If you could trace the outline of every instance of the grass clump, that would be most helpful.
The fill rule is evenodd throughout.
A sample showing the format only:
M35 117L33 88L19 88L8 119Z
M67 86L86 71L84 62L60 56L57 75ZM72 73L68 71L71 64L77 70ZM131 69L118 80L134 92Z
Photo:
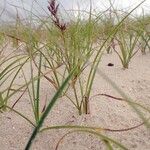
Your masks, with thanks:
M53 52L49 54L54 58L53 59L53 60L49 63L58 65L57 64L53 62L58 62L63 65L63 71L58 73L57 71L53 70L53 71L55 82L56 87L59 88L59 86L63 80L66 75L70 73L75 66L77 66L77 69L72 78L70 82L71 82L65 93L66 96L67 94L67 90L70 89L73 91L75 101L68 97L76 108L77 108L79 114L85 113L89 113L89 108L88 104L90 93L91 86L93 81L93 76L91 79L91 75L89 72L88 77L88 78L85 82L83 75L85 70L88 65L88 62L91 58L95 51L93 48L94 44L94 40L93 39L95 36L94 28L96 28L96 26L97 22L91 18L91 14L89 14L89 18L84 23L79 17L76 22L74 22L67 26L67 24L63 23L61 23L60 19L58 16L58 11L59 5L57 5L52 1L48 7L50 12L52 16L52 20L56 28L54 31L57 29L58 34L55 34L60 41L56 42L56 39L53 35L53 39L52 45L48 45L48 49ZM77 86L79 86L79 90L77 90Z
M120 60L124 69L128 68L129 66L129 64L132 58L138 51L137 47L136 47L138 43L139 39L140 36L133 31L131 30L126 31L127 30L123 31L119 31L117 38L117 41L120 51L119 53L116 49L115 51L119 57Z
M136 31L139 35L140 36L139 41L139 46L142 54L146 54L146 51L149 50L150 50L150 33L149 35L150 31L149 29L150 23L149 24L150 20L150 17L145 15L144 16L144 11L143 14L143 15L137 18L135 22L135 29Z

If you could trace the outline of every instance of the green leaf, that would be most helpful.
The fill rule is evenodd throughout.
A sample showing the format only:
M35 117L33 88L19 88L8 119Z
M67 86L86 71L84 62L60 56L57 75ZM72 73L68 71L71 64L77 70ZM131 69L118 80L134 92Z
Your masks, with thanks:
M59 97L62 93L64 89L73 75L76 70L77 67L75 67L65 80L58 90L54 96L51 100L42 116L41 117L31 136L26 146L25 150L29 150L29 148L30 148L33 141L37 134L45 119L51 110L54 105L58 99Z
M3 110L4 108L4 101L1 91L0 94L0 112L2 108Z

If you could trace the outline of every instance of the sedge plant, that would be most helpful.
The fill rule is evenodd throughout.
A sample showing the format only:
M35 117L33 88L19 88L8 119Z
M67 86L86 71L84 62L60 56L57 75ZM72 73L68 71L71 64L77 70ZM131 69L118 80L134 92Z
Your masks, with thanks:
M51 54L51 57L53 54L53 58L56 58L55 62L59 62L63 64L64 68L62 73L61 74L61 80L57 79L57 85L58 87L66 75L70 73L74 67L74 66L78 66L76 72L75 72L70 84L67 90L70 89L73 91L75 101L68 97L67 95L67 91L65 92L65 96L71 100L71 101L77 109L79 114L86 113L90 112L89 111L89 104L88 102L90 90L89 89L91 87L86 87L88 89L84 89L85 83L83 83L83 76L82 78L83 73L86 68L87 64L87 60L89 60L93 54L94 52L93 46L94 42L93 41L93 37L95 36L94 29L96 22L92 20L91 15L90 13L89 18L87 21L82 21L79 17L76 22L73 23L68 27L66 23L62 23L58 15L58 11L59 5L58 3L57 6L55 1L50 1L49 4L48 8L52 16L52 21L55 26L58 30L58 39L60 39L61 40L57 42L55 41L52 43L55 44L51 47L47 47L49 48L49 50L53 48L53 50ZM87 84L92 84L93 80L94 79L89 77L87 80ZM57 71L54 73L56 79L56 74L58 75ZM79 85L80 90L76 90ZM54 62L51 63L54 64ZM80 12L79 15L80 17Z
M127 69L129 66L129 64L133 56L138 52L138 48L136 47L138 43L140 35L135 32L131 30L127 31L126 30L124 31L119 31L117 35L117 38L116 38L119 48L120 51L114 49L117 54L118 55L124 69Z

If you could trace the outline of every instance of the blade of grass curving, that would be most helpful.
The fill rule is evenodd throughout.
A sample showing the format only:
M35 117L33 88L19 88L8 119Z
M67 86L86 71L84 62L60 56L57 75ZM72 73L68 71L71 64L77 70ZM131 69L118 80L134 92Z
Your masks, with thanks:
M114 144L118 147L124 150L128 150L128 148L127 148L123 145L113 139L111 139L111 138L99 133L99 132L94 131L90 130L77 130L74 132L83 132L92 134L96 136L100 137L100 139L108 141ZM105 144L106 144L106 143L105 142ZM107 146L108 146L108 145L107 144Z
M112 99L115 100L121 101L128 102L127 98L125 101L125 99L116 97L111 95L105 94L97 94L91 97L92 98L93 98L97 96L104 96ZM132 102L132 104L137 106L150 113L150 108L148 108L138 103L130 101L131 104Z
M61 146L60 145L66 136L67 136L71 134L76 132L74 131L70 131L68 132L61 137L57 143L56 148L55 146L55 150L59 150L57 149ZM109 150L113 150L113 149L109 141L107 140L101 140L104 141L105 144L108 149Z
M6 97L9 99L11 97L18 91L19 91L24 88L31 84L32 82L32 80L28 81L28 82L17 89L15 90L16 91L8 95L10 96ZM38 77L36 75L33 79L34 81L38 80ZM5 89L1 92L2 94L6 92L8 89L7 87L6 89ZM40 74L40 78L44 76L46 73L47 75L47 71L45 74L44 72L41 76ZM6 98L5 97L5 99L6 99Z
M4 80L0 82L0 88L7 80L8 82L8 78L10 77L11 74L12 76L13 70L5 76L6 77L2 79Z
M9 56L5 56L4 60L0 63L0 66L4 65L4 64L9 62L7 61L10 61L17 57L21 56L19 55L12 56L10 57L11 54L7 55Z
M1 77L0 75L0 80L1 80L7 75L9 74L7 73L13 73L19 66L20 68L20 64L17 64L17 65L11 68L6 72L3 74L2 75Z
M22 59L27 57L25 56L23 57L22 57L12 62L11 61L11 65L10 63L1 73L0 71L0 81L3 77L5 72L11 67L15 64L19 62L18 61L22 60ZM18 65L17 64L17 66L18 66Z
M101 132L99 131L117 132L125 132L131 130L133 130L139 127L144 125L145 122L141 122L140 124L126 128L116 129L107 128L99 127L88 126L74 125L62 125L54 126L46 127L40 130L40 132L43 132L48 130L61 129L82 129L93 130ZM150 120L150 116L147 120L146 118L146 122L149 122Z
M81 132L89 133L100 138L102 141L108 141L103 143L105 143L105 145L110 149L108 150L112 150L112 147L110 143L114 144L115 145L119 148L123 149L124 150L128 150L126 147L113 139L102 134L101 134L98 132L92 130L82 129L76 129L78 130L71 131L65 134L60 140L63 140L66 136L73 133L79 132L83 133ZM57 149L55 150L57 150L60 143L61 143L59 140L59 142L56 147Z
M10 90L17 76L22 68L26 63L28 60L27 58L21 65L20 63L20 66L16 73L15 74L12 80L11 79L11 84L10 82L9 86L6 96L5 104L7 105L7 101L8 101L7 97L9 96Z

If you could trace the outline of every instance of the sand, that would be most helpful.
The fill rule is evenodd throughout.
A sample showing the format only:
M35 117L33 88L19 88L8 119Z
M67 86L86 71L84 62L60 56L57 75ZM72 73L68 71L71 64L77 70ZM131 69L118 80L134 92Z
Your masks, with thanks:
M142 121L132 108L125 102L121 101L117 101L107 97L101 96L96 96L90 99L90 106L91 114L79 116L76 110L70 102L64 98L60 98L57 102L44 124L44 126L61 125L80 125L100 127L112 129L124 129L139 125ZM150 53L143 55L139 52L131 61L129 69L123 70L120 62L118 58L114 52L111 54L104 54L100 63L99 68L111 78L123 91L132 98L134 102L138 102L148 108L150 108ZM0 113L0 150L23 150L32 132L33 128L27 121L22 118L11 111L6 111L8 112ZM117 141L121 143L131 150L150 150L150 131L143 125L132 130L121 132L111 132L101 131L100 134L106 135ZM106 148L103 142L97 137L87 133L76 132L66 135L60 143L58 150L105 150ZM34 150L55 150L58 142L69 130L60 129L58 130L50 130L40 133L35 139L31 149ZM112 95L117 97L121 97L119 93L107 82L100 76L96 74L92 91L91 96L98 94L107 94ZM29 99L27 91L24 95L16 105L15 109L21 112L32 120L34 120ZM44 80L42 84L41 95L42 106L47 96L50 98L54 95L54 89ZM26 74L30 73L27 65L23 68ZM21 93L20 91L10 102L10 105ZM23 77L20 75L18 78L18 83L23 82ZM143 113L146 118L150 117L149 113ZM106 65L113 62L114 66L110 67ZM11 47L7 48L6 52L10 51Z

